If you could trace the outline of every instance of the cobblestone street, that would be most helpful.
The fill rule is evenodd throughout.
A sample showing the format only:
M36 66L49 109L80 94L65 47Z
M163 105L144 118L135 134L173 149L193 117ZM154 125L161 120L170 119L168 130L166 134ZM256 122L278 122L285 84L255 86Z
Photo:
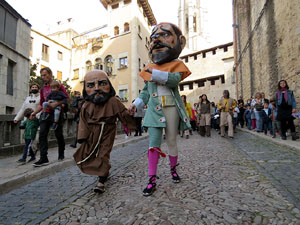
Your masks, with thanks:
M175 225L215 224L300 224L299 199L300 168L299 161L299 152L273 143L245 132L238 132L235 139L222 138L213 131L212 138L203 138L195 134L188 139L178 138L179 142L180 156L178 171L183 181L177 184L172 183L171 178L168 159L161 159L158 171L159 180L156 192L150 197L142 197L142 191L147 182L147 160L146 151L148 140L144 140L113 151L112 158L113 171L111 177L107 183L107 190L103 195L94 194L91 190L95 184L95 177L83 175L75 166L49 177L8 193L0 197L2 218L0 224L27 224L85 224L114 225L129 224L133 225L142 224L154 224ZM162 149L167 149L164 143Z

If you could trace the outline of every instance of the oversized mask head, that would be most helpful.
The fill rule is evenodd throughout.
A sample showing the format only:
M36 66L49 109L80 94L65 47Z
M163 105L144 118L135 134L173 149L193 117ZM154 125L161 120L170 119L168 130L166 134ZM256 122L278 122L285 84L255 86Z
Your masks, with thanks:
M105 72L101 70L92 70L85 75L84 81L83 96L85 100L93 102L93 103L98 105L107 102L110 97L115 96L115 91L110 82Z
M186 43L186 40L181 31L176 25L169 23L161 23L154 27L150 36L150 48L149 55L153 62L153 63L157 64L161 64L166 63L178 58L180 54Z

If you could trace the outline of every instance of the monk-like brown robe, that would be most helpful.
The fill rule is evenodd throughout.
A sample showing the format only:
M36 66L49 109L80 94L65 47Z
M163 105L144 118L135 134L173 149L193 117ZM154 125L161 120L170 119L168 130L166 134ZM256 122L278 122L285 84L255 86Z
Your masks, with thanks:
M116 97L111 97L104 105L96 105L90 101L85 102L81 109L80 115L80 119L78 127L78 142L85 140L78 149L73 156L78 166L83 173L100 176L108 176L110 167L110 157L116 133L116 123L117 117L125 125L127 126L129 130L136 130L135 122L132 116L129 115L128 111L122 103ZM101 130L101 122L105 122L98 148L94 148L97 144Z

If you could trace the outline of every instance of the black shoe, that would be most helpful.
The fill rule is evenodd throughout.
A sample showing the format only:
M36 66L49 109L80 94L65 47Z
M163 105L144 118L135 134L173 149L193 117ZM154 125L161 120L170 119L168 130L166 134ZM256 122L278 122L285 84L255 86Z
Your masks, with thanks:
M287 140L287 137L286 136L282 136L281 139L283 140Z
M143 194L144 196L148 196L152 195L155 190L156 190L156 187L155 178L159 179L158 178L156 175L154 175L150 177L149 182L147 185L147 187L143 190ZM151 185L151 186L149 189L148 186Z
M100 186L96 185L96 187L92 190L96 193L99 193L100 194L105 192L105 188L103 184L103 186Z
M133 136L138 136L138 134L136 134Z
M35 157L31 157L28 162L31 162L36 160L36 158Z
M70 144L70 147L75 148L76 148L76 145L72 144Z
M54 122L51 127L51 130L56 130L58 126L58 124Z
M40 116L41 121L42 120L46 120L49 116L50 115L46 112L42 112Z
M176 167L180 164L177 164L177 165L171 168L172 181L175 183L179 183L181 179L180 178L176 171Z
M19 163L26 163L26 160L22 158L17 161Z
M64 156L59 156L58 159L58 161L63 161L64 160Z
M34 167L39 167L48 165L49 163L48 159L43 159L45 160L41 159L40 160L34 163L33 164Z
M229 136L230 139L234 139L234 137L233 136Z
M189 135L186 135L186 139L189 139Z

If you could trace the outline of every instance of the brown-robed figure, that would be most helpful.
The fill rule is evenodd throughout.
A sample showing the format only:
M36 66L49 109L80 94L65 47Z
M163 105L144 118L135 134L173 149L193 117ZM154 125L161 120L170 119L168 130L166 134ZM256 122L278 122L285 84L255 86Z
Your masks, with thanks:
M85 102L81 108L80 117L78 128L78 142L82 144L75 153L74 156L76 163L83 173L93 175L97 175L99 178L99 182L94 189L95 192L101 193L105 191L104 187L104 183L109 175L109 171L111 167L110 162L110 155L114 142L116 131L116 122L117 118L131 130L135 130L136 128L134 120L125 107L115 96L115 91L110 82L105 72L101 70L92 70L86 74L84 81L83 95Z

